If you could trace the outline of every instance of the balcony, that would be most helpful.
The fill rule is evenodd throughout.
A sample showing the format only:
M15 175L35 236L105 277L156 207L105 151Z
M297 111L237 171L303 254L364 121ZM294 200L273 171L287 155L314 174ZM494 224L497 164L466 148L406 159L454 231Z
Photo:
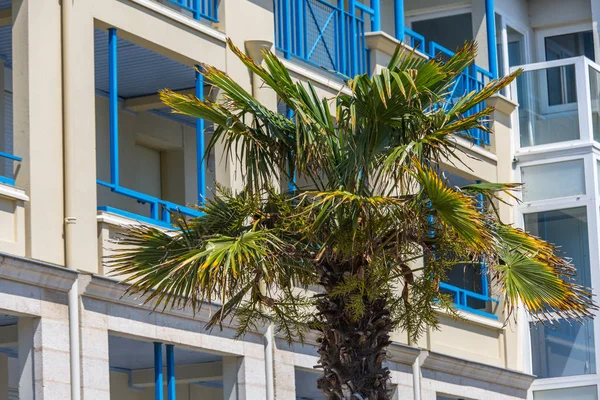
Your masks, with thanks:
M379 0L370 0L369 5L354 0L333 2L325 0L274 0L275 36L275 48L287 59L295 59L328 71L345 79L359 74L370 73L374 68L371 61L371 49L368 45L368 33L383 32L381 17L383 12L392 11L382 9L387 3L382 5ZM397 20L393 36L402 38L401 42L409 51L414 49L421 55L428 58L446 59L454 55L453 51L432 40L428 40L422 35L401 25ZM472 65L458 78L449 96L448 106L452 105L454 101L469 92L479 90L494 77L492 73L477 65ZM476 131L465 133L465 137L482 146L491 146L489 133ZM471 113L481 111L483 104L472 109ZM392 35L387 36L392 39Z
M211 22L219 22L218 13L218 0L158 0L158 2L170 8L177 10L183 14L188 15L196 20Z
M511 90L513 99L519 103L518 116L519 153L523 154L535 152L577 147L595 142L600 142L600 66L584 56L580 57L543 62L521 66L525 70L513 84Z

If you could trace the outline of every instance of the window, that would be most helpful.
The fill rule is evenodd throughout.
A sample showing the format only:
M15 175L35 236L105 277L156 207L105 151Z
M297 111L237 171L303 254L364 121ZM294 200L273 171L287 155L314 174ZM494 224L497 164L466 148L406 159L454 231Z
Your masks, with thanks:
M556 60L580 56L584 55L592 60L594 59L593 36L591 31L585 31L545 37L544 42L545 57L546 61ZM553 68L548 70L547 78L548 86L548 105L551 106L561 105L576 102L575 70L574 65L562 68Z
M541 378L559 377L588 374L596 373L595 358L595 348L593 336L593 322L582 324L566 321L561 321L550 327L539 325L531 327L532 359L533 373ZM569 209L548 211L529 214L525 215L525 229L531 233L559 247L564 257L570 258L577 271L575 282L586 286L590 285L590 271L586 208L580 207Z
M523 192L523 201L532 201L586 194L585 186L584 165L583 159L574 160L552 163L530 166L521 168L522 179L520 180L524 183Z
M598 400L597 391L597 386L586 386L584 387L580 387L559 389L539 391L535 391L533 394L533 400L563 400L567 399L588 400Z

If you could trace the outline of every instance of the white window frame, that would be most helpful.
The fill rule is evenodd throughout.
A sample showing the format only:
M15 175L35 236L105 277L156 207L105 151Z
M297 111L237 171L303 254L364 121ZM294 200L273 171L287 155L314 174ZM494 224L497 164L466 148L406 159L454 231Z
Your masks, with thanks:
M521 168L525 167L580 159L584 159L584 169L586 194L553 199L534 201L523 203L515 209L515 226L524 229L524 215L533 213L574 208L585 207L588 225L588 240L590 267L590 279L594 295L598 296L600 289L600 200L598 178L599 172L596 164L600 159L600 151L591 146L585 154L558 157L544 158L518 163L515 173L516 180L521 182ZM598 382L600 378L600 320L593 320L594 336L594 346L596 365L596 373L592 374L540 379L535 380L529 392L529 398L533 399L533 392L537 391L586 386L596 386L599 391ZM531 339L529 326L530 319L523 314L520 318L523 347L523 364L525 371L532 373Z
M536 46L537 60L540 62L546 62L546 56L545 39L549 37L582 32L593 31L591 23L581 23L566 26L558 27L536 30L535 36L536 38ZM567 112L571 112L577 109L577 103L568 103L550 106L549 103L549 99L548 86L542 82L539 87L544 89L541 94L542 96L542 109L545 114ZM538 79L544 79L541 73Z
M500 17L500 26L497 26L497 30L500 34L500 41L498 42L501 46L502 50L503 70L507 76L510 72L508 46L509 41L507 28L510 27L523 36L523 63L520 65L525 65L531 63L531 29L515 20L508 14L503 11L496 10L496 14ZM511 86L506 88L507 92L507 97L511 98Z

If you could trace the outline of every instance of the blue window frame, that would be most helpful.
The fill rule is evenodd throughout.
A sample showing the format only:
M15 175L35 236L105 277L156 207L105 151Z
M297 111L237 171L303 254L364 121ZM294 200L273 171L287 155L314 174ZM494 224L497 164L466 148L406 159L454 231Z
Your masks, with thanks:
M186 216L193 217L202 216L198 210L183 206L143 193L124 187L120 184L119 173L119 122L118 73L117 34L116 29L112 28L109 31L108 51L109 59L108 67L109 73L109 86L110 146L110 182L97 180L97 184L108 188L114 193L134 199L143 204L148 204L150 208L150 217L144 216L109 206L99 206L98 210L110 212L143 222L170 228L172 228L171 213L180 213ZM196 126L198 195L198 203L203 202L206 192L204 153L204 120L196 119ZM198 98L203 100L204 92L204 84L203 75L196 70L195 93Z

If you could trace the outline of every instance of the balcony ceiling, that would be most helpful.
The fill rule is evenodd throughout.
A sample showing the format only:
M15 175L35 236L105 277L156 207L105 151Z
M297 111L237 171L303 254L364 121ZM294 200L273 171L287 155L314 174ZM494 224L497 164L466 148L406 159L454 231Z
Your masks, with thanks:
M161 89L166 88L177 90L193 88L195 84L195 76L194 69L148 49L119 38L118 43L118 96L125 99L155 94ZM96 28L95 33L95 73L96 89L108 93L109 87L108 64L108 32Z
M109 348L110 366L129 370L140 369L153 368L154 364L154 350L153 343L115 336L109 336ZM175 346L175 365L181 365L222 361L222 356L185 349ZM163 348L163 358L165 352Z

